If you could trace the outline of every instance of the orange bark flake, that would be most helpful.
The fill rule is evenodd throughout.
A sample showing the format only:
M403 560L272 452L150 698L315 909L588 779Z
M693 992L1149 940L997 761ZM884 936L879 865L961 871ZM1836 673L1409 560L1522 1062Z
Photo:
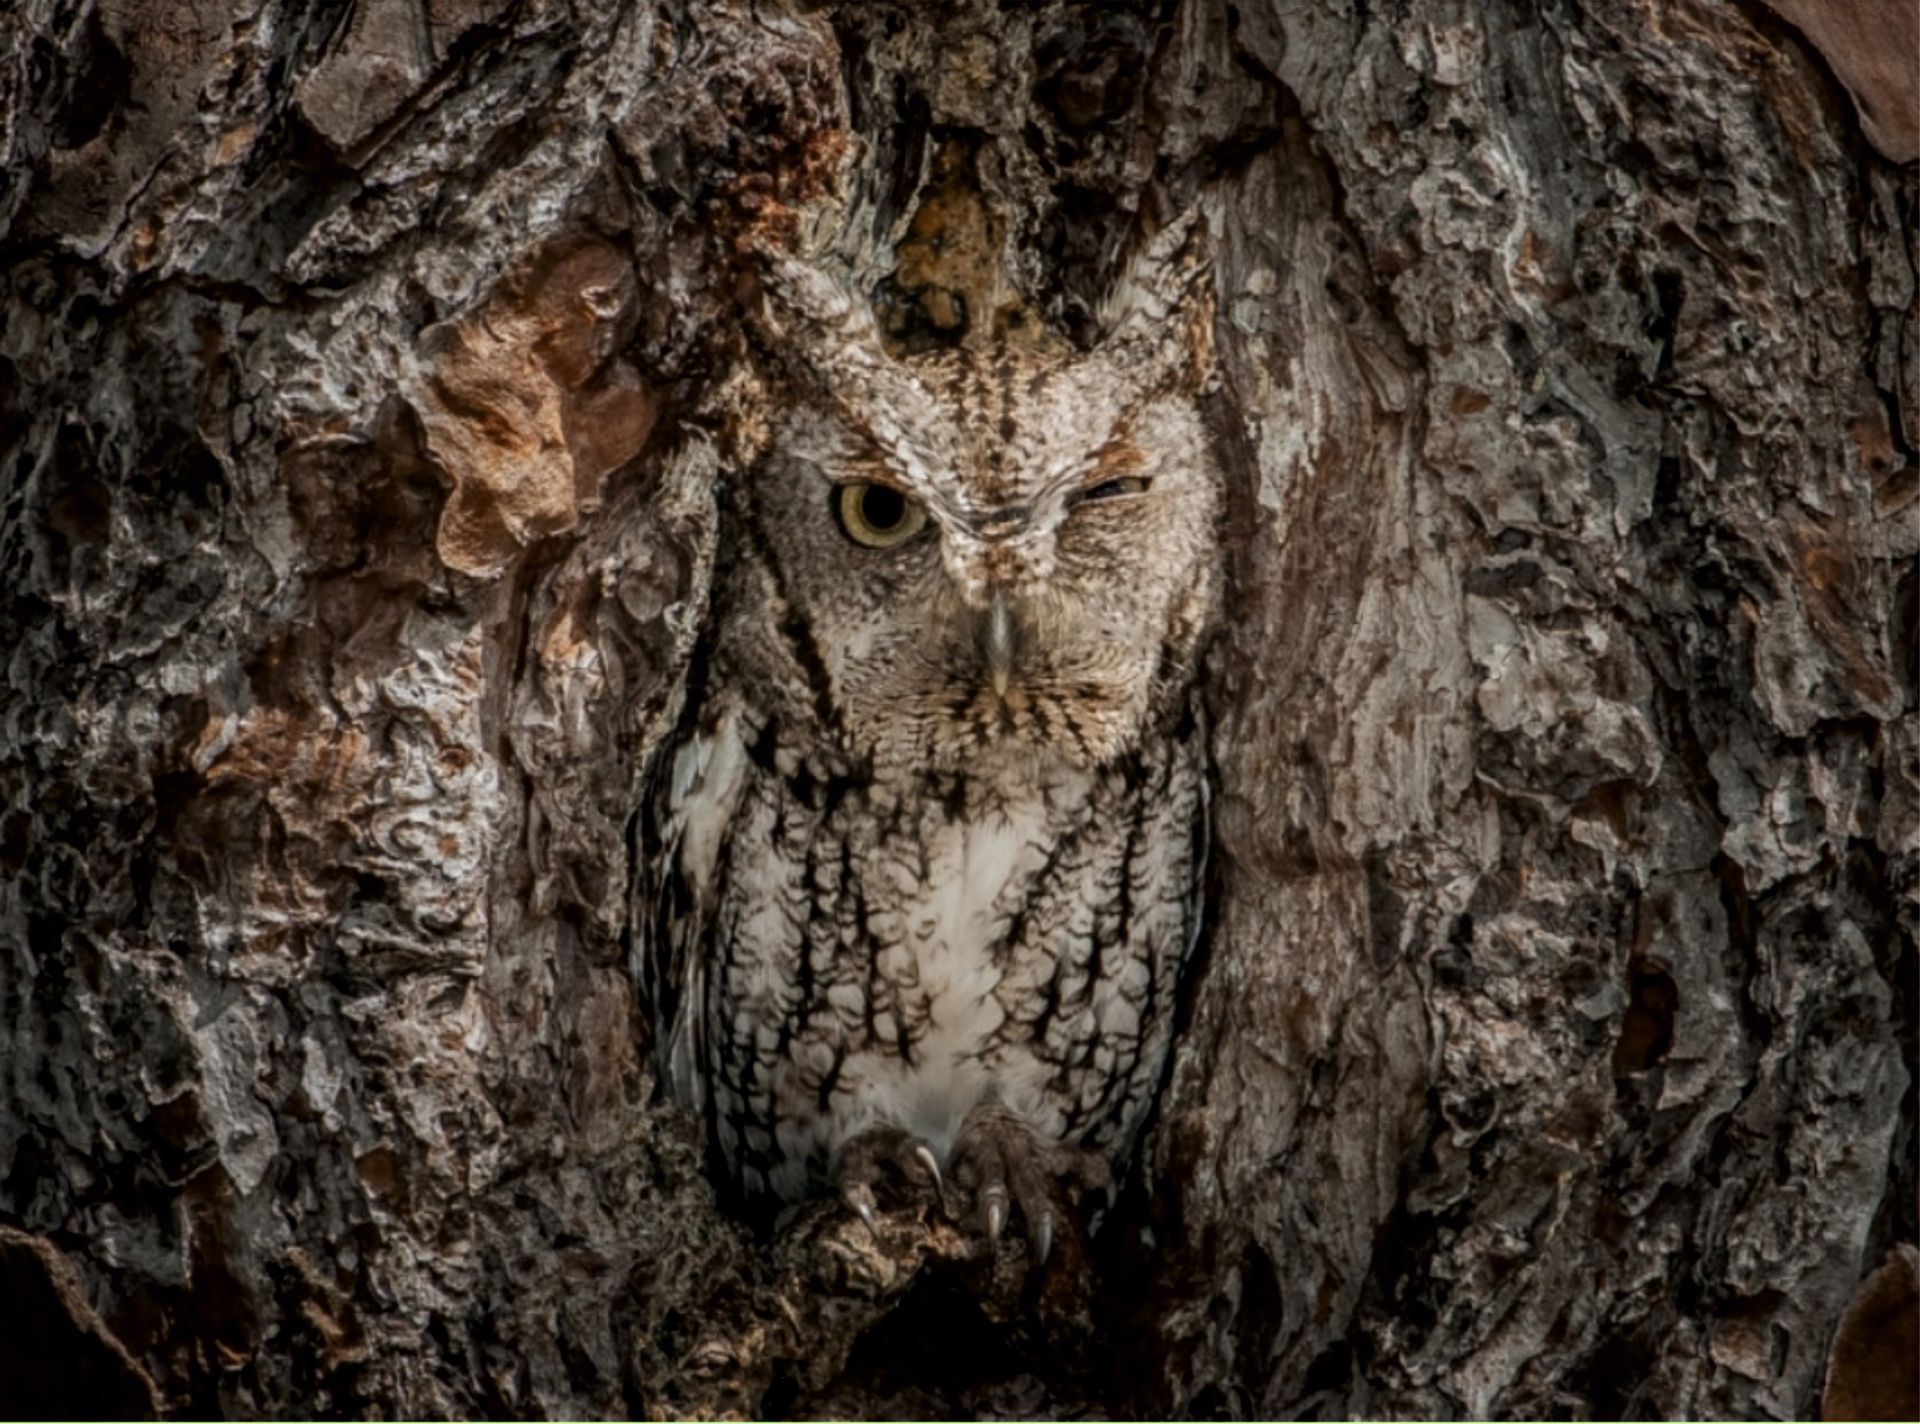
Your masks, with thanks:
M498 577L529 545L576 527L582 512L596 504L605 475L637 457L651 433L659 406L650 388L620 353L633 309L635 285L629 259L606 243L576 240L552 245L505 279L467 316L427 331L420 344L429 372L413 393L429 454L452 486L436 535L436 549L446 566L479 578Z

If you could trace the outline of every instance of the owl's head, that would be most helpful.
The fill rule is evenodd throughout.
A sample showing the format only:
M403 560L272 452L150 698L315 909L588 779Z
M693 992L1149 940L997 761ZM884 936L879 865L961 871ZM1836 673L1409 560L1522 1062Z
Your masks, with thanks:
M1210 277L1192 219L1166 230L1131 267L1108 304L1105 338L1091 352L1050 352L1010 343L898 360L884 352L869 309L815 269L785 256L771 259L767 326L795 396L732 502L742 538L728 621L743 638L747 672L848 754L881 766L955 770L1037 756L1091 768L1113 762L1180 705L1218 596L1222 481L1196 399L1211 357Z

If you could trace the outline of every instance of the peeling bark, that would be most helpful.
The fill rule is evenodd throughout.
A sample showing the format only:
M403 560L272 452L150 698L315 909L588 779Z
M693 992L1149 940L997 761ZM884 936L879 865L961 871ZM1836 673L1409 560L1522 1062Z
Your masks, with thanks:
M0 21L0 1273L44 1329L0 1347L0 1380L63 1412L438 1415L1114 1413L1792 1417L1870 1397L1857 1368L1912 1323L1920 754L1916 104L1865 30L1796 0L860 5L364 0L351 6L29 0ZM740 319L758 242L797 245L871 292L893 342L937 345L982 322L1036 321L1081 341L1130 242L1198 198L1213 210L1221 382L1211 420L1233 470L1232 617L1208 671L1219 779L1209 931L1150 1142L1099 1236L1032 1287L921 1212L889 1215L877 1238L825 1205L758 1237L719 1210L691 1126L654 1101L628 968L629 823L648 755L679 695L713 560L714 483L757 446L765 405Z

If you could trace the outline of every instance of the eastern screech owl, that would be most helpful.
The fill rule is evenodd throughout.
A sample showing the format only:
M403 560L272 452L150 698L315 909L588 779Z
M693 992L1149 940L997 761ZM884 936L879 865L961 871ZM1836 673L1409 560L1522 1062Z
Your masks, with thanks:
M1120 281L1097 349L1061 355L1009 344L896 360L883 351L867 306L797 259L769 258L766 332L787 401L764 458L725 490L712 612L676 736L661 753L642 815L641 973L669 1090L703 1114L733 1183L747 1198L796 1200L834 1184L869 1223L880 1168L960 1180L992 1237L1017 1206L1040 1256L1052 1238L1052 1177L1120 1167L1147 1115L1166 1062L1180 973L1197 934L1206 829L1205 741L1193 689L1196 658L1219 602L1222 481L1196 399L1210 355L1210 279L1191 220L1166 229Z

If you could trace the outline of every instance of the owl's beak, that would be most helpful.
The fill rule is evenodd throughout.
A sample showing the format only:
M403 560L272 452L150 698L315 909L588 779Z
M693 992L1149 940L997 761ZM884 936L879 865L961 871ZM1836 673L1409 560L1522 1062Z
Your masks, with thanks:
M1009 684L1016 647L1015 623L1003 592L996 589L985 613L983 629L983 647L988 673L997 698L1004 698Z

